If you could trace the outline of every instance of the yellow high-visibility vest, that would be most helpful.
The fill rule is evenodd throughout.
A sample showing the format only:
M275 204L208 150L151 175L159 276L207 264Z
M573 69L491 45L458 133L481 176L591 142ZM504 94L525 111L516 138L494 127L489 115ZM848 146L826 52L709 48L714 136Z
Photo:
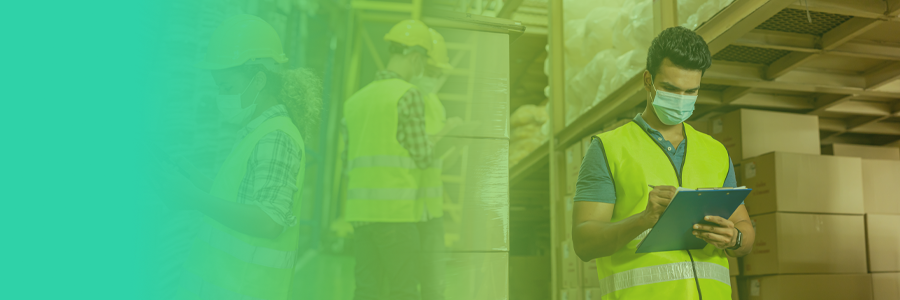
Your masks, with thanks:
M348 181L347 196L344 214L346 221L367 222L421 222L425 203L419 199L441 195L440 189L419 188L423 174L405 148L396 139L398 121L397 106L400 99L413 85L400 79L387 79L373 82L361 89L345 102L344 111L349 138L348 159Z
M634 121L614 130L597 135L607 160L615 187L616 201L611 222L616 222L643 211L646 207L650 190L649 185L668 185L690 188L721 187L727 175L730 163L728 154L723 145L706 134L698 132L685 122L684 131L687 140L681 176L678 176L674 165L662 148ZM710 245L700 250L659 252L635 254L635 249L649 231L637 237L611 256L596 259L602 299L697 299L699 289L704 299L730 299L731 293L728 263L724 251Z
M234 230L208 217L204 217L201 227L194 240L178 295L178 299L288 299L294 263L298 251L300 231L297 225L286 228L277 238L273 239L251 236ZM246 137L232 150L214 181L210 193L215 196L226 201L236 201L240 184L246 174L246 166L251 154L260 140L269 133L280 130L288 134L300 149L304 149L304 142L301 134L289 118L281 116L268 119ZM305 167L301 166L295 183L298 189L293 196L292 212L296 216L300 215L300 197L304 179ZM305 151L301 158L302 165L306 164Z

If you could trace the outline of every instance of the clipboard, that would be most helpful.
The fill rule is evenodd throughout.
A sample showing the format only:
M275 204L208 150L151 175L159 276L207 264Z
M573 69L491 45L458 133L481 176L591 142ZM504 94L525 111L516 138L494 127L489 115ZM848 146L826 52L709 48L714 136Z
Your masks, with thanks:
M713 215L728 219L752 190L744 187L736 188L688 189L680 188L671 202L647 235L638 245L635 253L646 253L679 250L692 250L704 248L707 244L704 240L695 237L692 233L694 224L712 224L702 219L708 215Z

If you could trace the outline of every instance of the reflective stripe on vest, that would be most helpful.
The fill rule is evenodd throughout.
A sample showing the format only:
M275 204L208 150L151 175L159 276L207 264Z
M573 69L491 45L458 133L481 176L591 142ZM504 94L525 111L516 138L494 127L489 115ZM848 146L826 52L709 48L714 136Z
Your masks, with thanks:
M207 224L202 224L199 229L196 238L201 241L208 243L209 246L224 252L240 260L253 264L272 268L285 269L292 269L296 255L296 251L281 251L274 249L255 246L247 243L240 239Z
M613 292L618 291L631 287L655 283L688 279L693 279L695 271L691 262L680 262L674 263L638 268L616 273L600 280L601 297ZM697 278L717 280L730 286L730 276L729 269L718 264L705 262L695 262Z
M699 132L684 123L685 145L685 155L680 177L676 171L674 163L652 137L633 121L614 130L603 133L597 136L615 186L616 200L611 221L616 222L639 213L645 209L650 189L647 185L667 185L691 188L722 187L729 168L729 158L723 145L709 136ZM612 255L596 259L597 271L603 287L603 299L649 299L666 298L674 294L697 298L698 285L704 300L730 299L730 282L727 259L723 251L708 244L703 250L690 250L690 257L687 251L669 251L639 254L634 253L638 245L651 230L645 230ZM689 259L696 263L697 278L710 280L683 280L695 278L694 269Z

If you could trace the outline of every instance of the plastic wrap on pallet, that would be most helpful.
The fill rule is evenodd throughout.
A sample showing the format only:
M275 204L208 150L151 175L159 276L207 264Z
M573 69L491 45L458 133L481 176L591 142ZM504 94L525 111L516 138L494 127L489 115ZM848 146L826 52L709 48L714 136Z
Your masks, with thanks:
M508 251L509 247L509 175L508 152L509 142L505 139L465 138L447 137L440 141L435 148L439 155L444 156L442 176L456 178L452 180L445 179L443 188L445 196L444 218L445 230L450 238L448 248L452 251Z
M445 299L450 300L504 300L509 299L509 255L505 252L489 252L485 253L449 253L445 274L446 286Z

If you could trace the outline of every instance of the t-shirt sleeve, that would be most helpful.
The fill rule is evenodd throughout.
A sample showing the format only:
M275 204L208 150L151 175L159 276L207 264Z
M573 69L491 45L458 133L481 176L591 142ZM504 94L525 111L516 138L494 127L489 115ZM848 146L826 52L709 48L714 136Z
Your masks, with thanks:
M598 138L594 138L585 155L581 165L576 185L576 194L573 201L584 201L608 203L614 204L616 201L615 187L610 173L605 155Z
M733 163L730 157L729 158L729 169L724 182L723 187L737 187L737 186L734 167ZM745 204L743 202L743 200L741 204Z

